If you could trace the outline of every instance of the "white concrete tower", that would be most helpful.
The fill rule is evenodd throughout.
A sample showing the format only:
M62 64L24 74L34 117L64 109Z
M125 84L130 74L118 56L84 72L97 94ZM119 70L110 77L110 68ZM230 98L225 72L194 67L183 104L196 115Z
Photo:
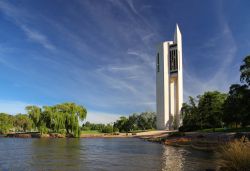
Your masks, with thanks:
M166 41L160 44L156 57L156 86L157 120L157 129L167 129L169 130L176 129L180 126L181 122L180 113L182 107L183 99L183 80L182 57L182 35L177 24L174 36L174 41Z

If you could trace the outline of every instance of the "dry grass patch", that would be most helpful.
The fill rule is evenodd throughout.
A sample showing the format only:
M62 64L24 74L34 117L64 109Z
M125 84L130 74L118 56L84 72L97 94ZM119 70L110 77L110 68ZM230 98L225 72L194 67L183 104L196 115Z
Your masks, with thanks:
M235 140L224 145L221 149L219 153L219 159L217 165L218 163L218 170L233 171L249 171L250 169L250 143L248 139L244 137L243 138L236 140Z

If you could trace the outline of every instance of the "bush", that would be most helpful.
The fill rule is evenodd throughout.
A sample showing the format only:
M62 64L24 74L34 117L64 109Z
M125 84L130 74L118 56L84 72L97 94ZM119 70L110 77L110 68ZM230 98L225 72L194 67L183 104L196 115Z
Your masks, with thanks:
M237 170L241 171L245 171L249 170L250 166L250 142L244 137L238 140L234 140L233 142L230 142L221 148L221 150L219 154L220 158L217 163L218 165L218 170L233 171L237 171Z
M60 134L65 135L66 134L66 130L65 129L61 129L57 132Z
M113 127L113 132L118 133L119 133L119 129L115 127Z
M104 126L102 130L100 131L103 133L112 133L113 131L113 126L109 124L105 126Z
M43 125L39 127L39 132L42 134L47 134L49 130L48 129L45 125Z

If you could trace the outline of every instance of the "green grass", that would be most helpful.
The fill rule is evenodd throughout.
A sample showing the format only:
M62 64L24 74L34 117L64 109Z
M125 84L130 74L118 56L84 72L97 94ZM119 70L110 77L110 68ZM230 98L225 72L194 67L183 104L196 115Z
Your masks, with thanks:
M86 131L81 131L81 134L100 134L102 133L97 130L88 130Z
M250 132L250 127L247 127L243 128L215 128L215 131L214 132ZM212 128L208 129L199 130L199 132L213 132L213 130Z

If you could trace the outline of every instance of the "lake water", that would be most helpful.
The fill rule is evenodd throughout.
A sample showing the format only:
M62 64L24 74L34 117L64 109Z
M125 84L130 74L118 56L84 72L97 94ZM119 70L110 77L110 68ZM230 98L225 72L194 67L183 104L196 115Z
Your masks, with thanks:
M196 171L210 169L214 167L213 154L189 149L187 148L177 148L149 142L134 138L111 138L61 139L33 139L11 138L0 138L0 171L11 170L11 171L34 170L44 171L47 170L67 170L71 171L78 170L90 171L94 170L113 171L142 171L179 170Z

